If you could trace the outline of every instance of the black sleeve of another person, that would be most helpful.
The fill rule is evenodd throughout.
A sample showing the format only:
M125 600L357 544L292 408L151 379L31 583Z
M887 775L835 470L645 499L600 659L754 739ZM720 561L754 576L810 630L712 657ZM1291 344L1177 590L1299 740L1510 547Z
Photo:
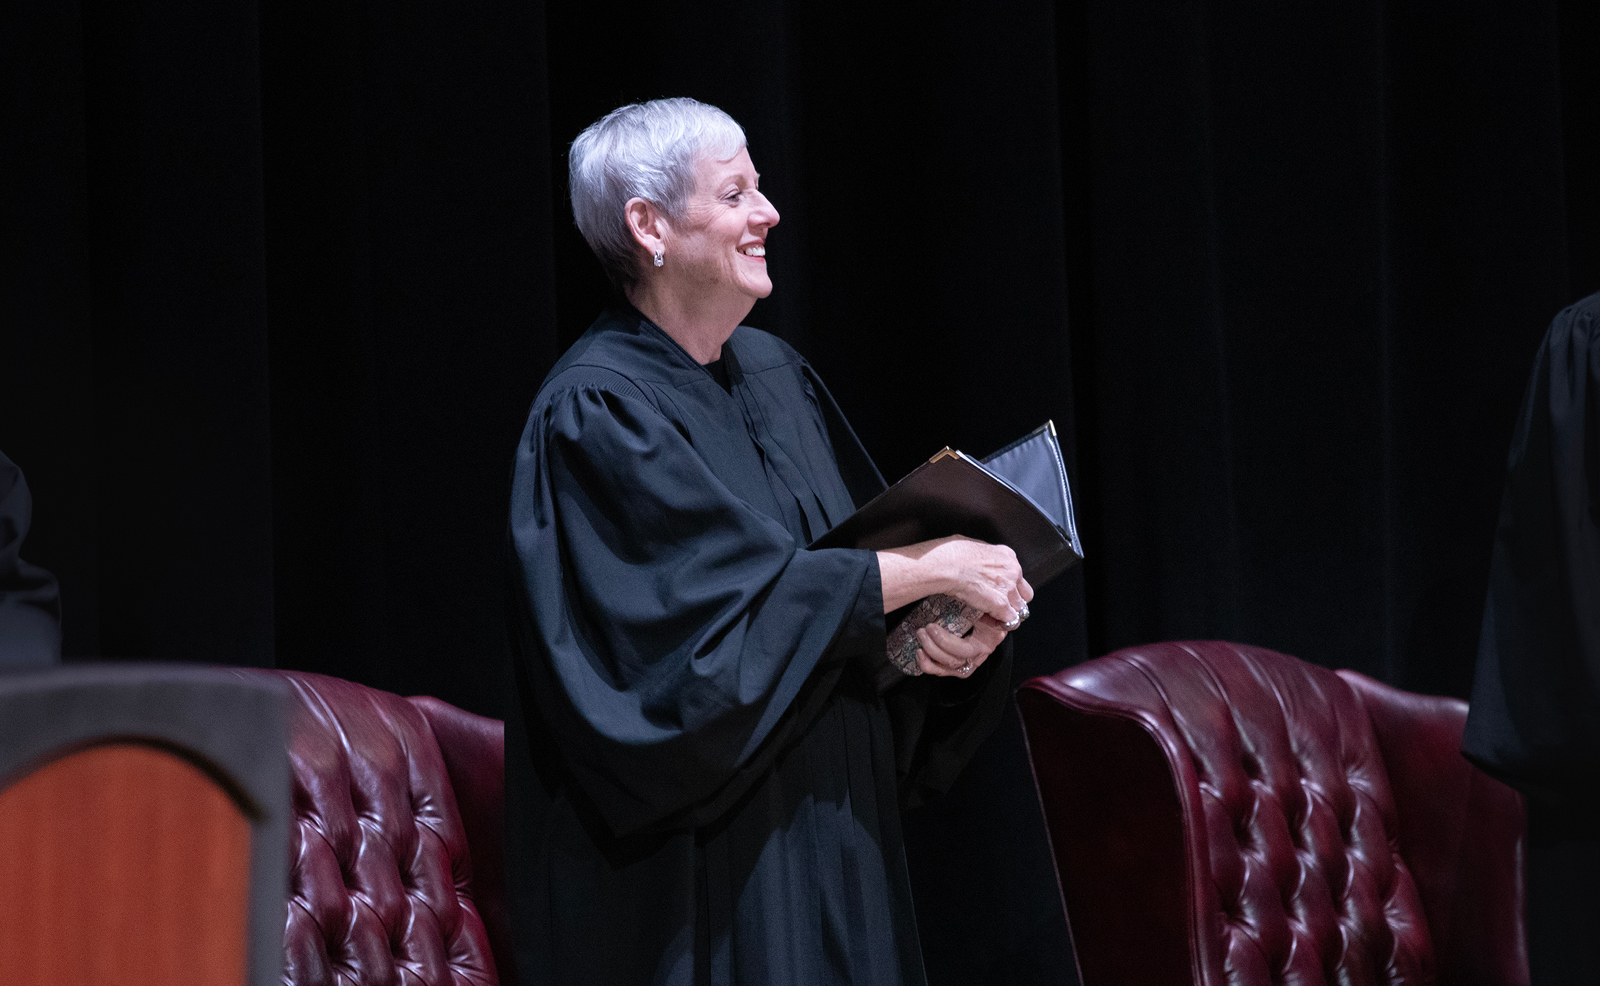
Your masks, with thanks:
M32 501L26 481L18 467L0 451L0 670L57 663L60 652L60 600L56 580L48 571L23 561L19 554L31 523Z
M1463 745L1465 754L1484 769L1540 800L1571 812L1600 806L1600 419L1600 293L1569 306L1556 317L1539 350L1514 434L1496 535L1471 704Z

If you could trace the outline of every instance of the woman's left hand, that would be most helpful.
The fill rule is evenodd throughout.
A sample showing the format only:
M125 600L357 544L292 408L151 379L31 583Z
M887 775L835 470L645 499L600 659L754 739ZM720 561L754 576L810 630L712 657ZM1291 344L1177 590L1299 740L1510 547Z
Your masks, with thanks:
M958 636L938 624L931 624L918 629L916 633L920 645L917 659L923 673L941 676L969 677L999 645L1006 638L1006 632L999 623L988 616L983 616L966 637Z

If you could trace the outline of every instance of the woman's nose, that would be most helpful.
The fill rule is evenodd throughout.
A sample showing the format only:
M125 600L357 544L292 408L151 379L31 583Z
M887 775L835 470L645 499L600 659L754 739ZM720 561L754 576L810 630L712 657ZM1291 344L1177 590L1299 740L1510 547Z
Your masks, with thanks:
M751 225L764 225L768 227L776 226L779 222L780 215L777 209L764 194L757 190L756 194L759 198L758 206L751 218Z

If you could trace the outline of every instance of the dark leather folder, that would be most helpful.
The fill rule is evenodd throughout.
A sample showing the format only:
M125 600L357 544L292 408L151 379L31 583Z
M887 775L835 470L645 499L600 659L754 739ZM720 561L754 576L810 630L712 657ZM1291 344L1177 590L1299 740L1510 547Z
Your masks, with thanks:
M1082 559L1064 461L1052 422L1048 423L980 461L947 447L818 539L809 547L884 549L957 534L1011 547L1017 554L1025 577L1036 588Z

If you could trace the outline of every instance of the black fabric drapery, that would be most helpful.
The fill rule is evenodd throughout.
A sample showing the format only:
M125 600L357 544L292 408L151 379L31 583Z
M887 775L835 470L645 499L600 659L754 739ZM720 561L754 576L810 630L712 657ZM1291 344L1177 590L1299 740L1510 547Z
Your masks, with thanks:
M1091 407L1079 431L1092 522L1091 613L1101 618L1094 651L1158 638L1243 638L1330 666L1356 668L1411 690L1466 695L1504 456L1525 370L1548 318L1597 272L1569 268L1556 4L1438 8L1373 3L1306 6L1256 18L1226 5L1110 4L1093 18L1091 71L1122 83L1090 99L1093 316L1078 323L1073 355L1095 365L1079 398Z
M1468 693L1506 447L1534 347L1554 311L1600 286L1600 16L1590 4L1326 3L1027 1L978 9L831 4L486 4L452 7L282 0L88 2L0 12L0 78L12 179L0 201L0 445L27 474L36 504L28 558L60 577L65 653L310 668L503 716L508 698L500 576L511 451L539 379L605 302L605 285L565 212L562 152L579 128L624 100L685 93L721 105L742 122L782 223L769 243L776 291L748 320L787 339L815 364L891 479L946 443L982 454L1051 416L1069 445L1088 562L1047 589L1015 645L1018 678L1052 671L1114 646L1175 637L1232 637L1429 692ZM1014 715L945 799L908 817L907 837L930 976L935 983L1071 981L1066 939Z

